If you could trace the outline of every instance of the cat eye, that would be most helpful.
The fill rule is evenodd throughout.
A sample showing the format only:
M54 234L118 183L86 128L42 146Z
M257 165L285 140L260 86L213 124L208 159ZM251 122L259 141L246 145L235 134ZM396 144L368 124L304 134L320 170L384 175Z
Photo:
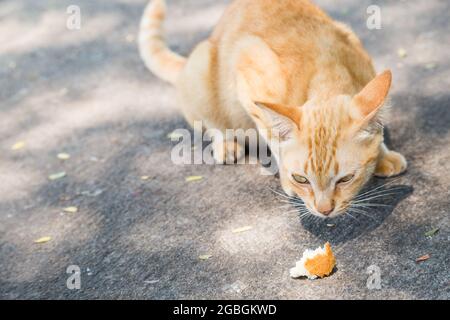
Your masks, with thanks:
M340 184L346 183L351 181L354 177L354 174L350 174L346 176L345 176L338 181L337 183Z
M292 174L292 177L297 183L302 184L309 184L309 182L307 178L303 176L296 174Z

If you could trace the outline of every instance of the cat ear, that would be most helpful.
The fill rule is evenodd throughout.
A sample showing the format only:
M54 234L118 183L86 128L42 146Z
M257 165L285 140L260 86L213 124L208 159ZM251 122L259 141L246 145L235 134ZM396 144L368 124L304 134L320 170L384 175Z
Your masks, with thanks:
M256 121L262 123L265 128L269 130L277 130L281 140L284 141L292 137L292 133L297 130L301 119L301 110L297 107L291 107L279 104L260 102L255 102L256 108L253 108L251 114Z
M392 74L390 70L387 70L382 73L369 82L364 89L353 98L353 104L358 108L359 114L363 119L363 123L367 123L374 118L383 105L389 92L391 84L392 78Z

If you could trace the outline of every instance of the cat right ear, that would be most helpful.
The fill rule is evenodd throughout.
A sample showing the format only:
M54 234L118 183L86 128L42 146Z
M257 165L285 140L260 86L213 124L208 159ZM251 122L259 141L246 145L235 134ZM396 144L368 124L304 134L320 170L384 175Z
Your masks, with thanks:
M382 107L386 99L390 89L392 78L392 74L390 70L387 70L377 76L364 87L361 92L356 95L353 99L353 103L357 108L362 119L362 123L366 124L376 117L377 114Z
M283 105L263 102L255 102L251 112L252 116L256 122L259 122L259 126L263 125L267 130L275 130L279 133L280 140L284 141L290 139L292 136L293 132L299 128L301 117L301 110L297 107L291 107Z

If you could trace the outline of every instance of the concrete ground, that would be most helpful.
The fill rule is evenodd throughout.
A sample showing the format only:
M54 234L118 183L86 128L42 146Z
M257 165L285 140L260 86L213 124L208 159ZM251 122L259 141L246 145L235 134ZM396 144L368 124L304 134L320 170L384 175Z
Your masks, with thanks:
M405 155L409 162L408 173L380 190L398 186L391 195L378 200L390 206L370 211L370 218L363 215L336 219L334 228L326 226L331 222L300 218L297 212L282 206L281 198L269 189L281 190L277 177L259 175L259 166L219 166L197 165L174 166L169 155L174 144L166 136L175 129L188 127L178 112L173 89L150 74L139 58L135 42L140 16L147 0L118 0L102 1L80 0L5 0L0 6L0 299L67 299L103 298L122 299L241 299L448 299L450 295L449 263L450 163L450 44L449 21L450 3L444 0L374 1L381 8L382 30L369 30L366 26L366 9L373 1L349 0L317 0L331 16L351 25L361 38L380 70L393 69L392 111L388 124L392 146ZM207 37L229 0L169 0L167 31L169 43L176 51L187 54L197 42ZM314 248L329 240L336 252L337 270L331 277L314 281L290 279L288 271L306 248ZM81 30L68 31L66 8L74 3L81 8ZM66 267L77 264L81 269L81 290L68 290ZM367 268L373 265L380 267L381 290L369 290ZM65 171L66 177L51 181L47 176ZM194 175L204 176L202 181L186 182L185 178ZM77 213L61 213L68 206L77 206ZM431 255L427 261L416 263L415 259L426 254ZM70 154L70 159L63 161L56 157L63 152ZM246 225L253 228L241 233L231 232ZM38 244L33 241L43 237L51 237L50 241ZM441 230L432 236L424 235L435 227ZM198 258L202 255L212 255L207 261ZM371 187L386 181L374 180Z

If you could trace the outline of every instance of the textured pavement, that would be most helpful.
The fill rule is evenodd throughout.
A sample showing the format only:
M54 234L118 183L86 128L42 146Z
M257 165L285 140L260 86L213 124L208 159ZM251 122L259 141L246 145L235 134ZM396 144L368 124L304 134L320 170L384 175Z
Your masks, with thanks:
M332 221L299 218L271 189L280 190L278 177L260 175L260 166L175 166L169 158L173 144L166 136L175 129L188 127L177 109L174 89L150 75L139 58L135 40L145 0L68 1L5 0L0 5L0 299L67 299L101 298L128 299L200 299L213 298L236 299L446 299L450 297L449 235L450 193L450 59L450 2L442 0L374 1L382 10L382 30L369 30L366 26L366 9L373 1L347 0L342 1L322 0L316 2L335 18L351 25L373 57L378 70L391 68L394 76L391 115L388 121L390 145L405 155L409 162L408 173L379 190L395 187L394 194L377 200L390 207L375 208L366 216L345 217ZM199 40L206 38L228 2L223 0L168 0L167 36L171 47L186 56ZM306 248L314 248L329 240L336 252L337 270L331 277L314 281L290 279L288 271ZM73 3L81 6L82 30L71 31L66 28L66 8ZM66 286L66 267L77 264L81 269L81 290L69 290ZM380 267L381 290L367 288L367 268L372 265ZM66 177L51 182L47 176L65 170ZM185 182L185 178L192 175L204 176L202 181ZM62 213L62 208L76 205L78 213ZM69 153L72 157L64 162L56 157L61 152ZM431 256L427 261L416 263L415 259L426 254ZM22 141L26 144L14 152L10 146ZM250 230L238 234L231 231L249 225ZM426 231L441 228L433 237L425 236ZM52 239L36 245L35 240L47 236ZM374 180L370 187L383 184L385 180ZM200 260L199 255L212 255L208 260Z

